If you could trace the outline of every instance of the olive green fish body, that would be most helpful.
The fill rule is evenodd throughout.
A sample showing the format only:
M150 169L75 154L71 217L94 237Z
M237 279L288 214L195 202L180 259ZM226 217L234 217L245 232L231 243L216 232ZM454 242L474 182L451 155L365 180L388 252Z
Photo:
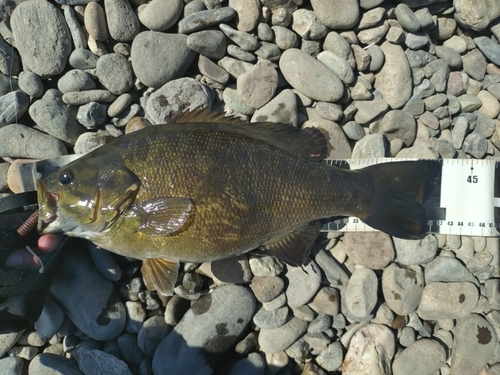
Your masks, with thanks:
M438 164L429 161L379 164L355 171L338 168L319 162L326 154L326 138L316 129L299 130L286 125L265 123L247 124L202 110L181 115L176 123L149 127L121 137L67 165L37 183L40 211L39 228L46 232L62 231L69 235L88 239L109 251L143 260L142 273L147 286L167 295L171 294L176 278L179 261L204 262L228 257L261 247L293 264L303 262L317 235L317 220L325 217L343 215L355 216L374 227L396 236L407 238L419 238L425 234L426 220L422 205L427 187L434 181Z
M132 135L122 142L117 142L96 155L101 160L116 160L119 154L120 161L139 178L141 187L135 199L138 202L162 196L189 197L195 207L192 217L178 233L168 236L153 236L137 231L138 224L134 217L124 216L113 228L108 239L96 242L106 249L137 258L167 257L187 261L197 262L222 258L257 248L274 237L287 233L311 221L334 214L357 214L365 207L370 194L364 176L358 173L335 168L324 164L302 159L283 151L260 139L254 139L237 133L234 125L200 124L174 124L147 128L142 132Z

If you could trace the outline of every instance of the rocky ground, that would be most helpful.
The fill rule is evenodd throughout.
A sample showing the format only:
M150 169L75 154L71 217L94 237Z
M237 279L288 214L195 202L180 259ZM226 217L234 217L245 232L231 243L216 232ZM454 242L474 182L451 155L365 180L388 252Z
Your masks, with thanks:
M5 191L8 164L17 158L48 158L70 153L84 153L148 122L127 123L135 116L143 116L152 124L166 123L177 110L211 105L254 121L272 121L321 128L330 138L329 158L396 157L497 159L500 153L500 23L500 2L493 0L418 1L346 0L196 0L184 2L180 0L106 0L102 3L83 0L3 2L0 9L0 157L0 186ZM139 266L82 242L68 250L51 288L52 295L33 331L0 335L0 374L11 374L229 374L500 374L500 254L498 238L429 235L420 241L399 240L383 234L321 234L306 267L294 269L271 257L254 254L200 265L184 263L175 296L165 301L146 290L138 273Z

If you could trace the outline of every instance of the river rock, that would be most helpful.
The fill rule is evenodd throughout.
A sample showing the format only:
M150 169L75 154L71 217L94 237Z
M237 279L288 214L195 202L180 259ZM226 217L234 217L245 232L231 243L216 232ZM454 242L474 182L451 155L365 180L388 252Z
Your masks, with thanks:
M455 337L451 359L451 373L464 373L471 374L480 373L492 355L497 345L497 336L493 328L485 318L476 314L475 313L458 320L454 332Z
M9 157L39 159L53 158L67 154L66 148L62 142L51 136L21 124L11 124L0 128L0 137L3 141L0 145L0 156Z
M417 312L420 317L425 320L452 319L456 319L465 317L471 313L476 306L479 298L479 294L477 288L474 284L466 282L456 283L447 283L435 282L426 285L423 291Z
M50 98L45 98L45 97L33 103L29 109L29 114L36 123L41 128L49 134L55 137L71 144L74 144L78 138L86 130L77 122L77 108L66 104L62 101L60 97Z
M312 99L329 102L334 102L338 100L342 97L344 91L344 87L341 80L329 69L320 62L315 59L301 50L292 48L284 52L281 57L279 64L282 73L291 86Z
M164 31L172 27L177 21L182 14L183 4L182 0L175 0L166 2L159 0L153 0L146 5L139 13L138 17L141 23L149 29L153 31Z
M134 82L132 68L130 63L127 58L120 54L114 53L110 53L99 58L96 67L96 75L103 86L113 94L120 95L128 91L132 88Z
M209 294L202 297L194 303L182 319L160 344L157 349L153 358L153 372L158 375L165 374L184 374L188 372L199 374L211 374L214 368L219 364L227 350L231 347L253 317L256 305L252 293L245 287L234 285L226 285L218 288Z
M369 324L356 332L350 341L342 366L342 373L346 375L382 375L388 373L388 367L395 353L395 343L394 336L390 329L386 326L375 324Z
M313 9L321 23L331 29L348 29L354 26L358 20L359 14L359 5L358 1L354 0L343 1L337 0L326 1L322 0L312 0L311 3Z
M382 93L384 100L388 103L391 108L395 109L403 107L406 102L410 99L412 92L412 77L409 63L404 52L400 46L394 45L388 42L384 42L381 47L385 57L385 63L377 75L375 83L375 88Z
M24 64L29 68L29 70L43 78L46 78L61 73L67 63L71 50L71 36L67 25L61 12L53 5L45 0L32 0L34 1L24 2L15 8L10 21L13 35L16 41L16 46L20 54Z
M121 334L125 326L126 320L125 308L114 291L113 284L95 269L87 252L81 249L74 248L71 252L66 253L60 270L54 278L50 290L55 299L63 308L67 316L80 330L93 339L105 341L112 339ZM84 299L80 297L82 292L86 296Z
M199 107L206 108L211 106L212 100L212 93L208 87L191 78L185 77L170 81L150 95L146 103L146 111L152 120L157 124L167 123L177 114L185 110L192 111Z
M132 42L131 55L131 60L133 71L139 80L149 87L158 88L166 83L179 77L187 70L194 59L195 54L187 45L187 36L180 34L169 34L150 31L145 31L136 36ZM158 65L158 61L163 62Z
M126 0L104 0L104 5L106 16L107 24L110 36L115 40L121 42L125 42L133 40L136 37L140 30L140 25L137 16L129 2Z
M443 366L447 358L446 351L442 344L430 339L420 339L409 346L398 355L396 356L392 365L393 375L403 375L414 372L423 375L429 375L433 374ZM426 358L423 362L422 358Z
M382 278L382 289L385 300L387 304L396 314L404 316L414 312L418 306L424 286L422 270L417 266L412 266L402 267L394 263L384 270Z
M273 97L278 86L278 74L275 68L268 62L263 61L258 63L247 71L239 76L237 80L237 94L250 106L259 109L270 101Z

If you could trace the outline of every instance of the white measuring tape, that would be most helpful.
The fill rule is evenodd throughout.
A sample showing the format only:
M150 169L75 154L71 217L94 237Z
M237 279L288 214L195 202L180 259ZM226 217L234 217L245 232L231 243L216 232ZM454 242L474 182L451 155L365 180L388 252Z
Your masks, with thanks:
M427 212L428 226L428 233L494 237L500 236L500 162L493 160L461 159L443 159L438 161L442 166L441 176L436 187L424 206ZM349 217L327 219L321 230L326 231L364 232L376 230L365 224L359 218ZM350 169L359 169L370 165L388 162L396 162L416 159L376 158L370 159L326 160L327 164L336 165L348 164Z

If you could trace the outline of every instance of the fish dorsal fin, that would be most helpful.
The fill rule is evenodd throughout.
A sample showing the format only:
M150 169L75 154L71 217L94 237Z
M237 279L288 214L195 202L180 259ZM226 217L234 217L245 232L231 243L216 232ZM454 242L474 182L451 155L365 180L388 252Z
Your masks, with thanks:
M319 129L313 128L307 128L300 130L293 126L288 124L267 122L245 123L239 118L232 116L225 116L225 114L215 111L211 111L207 108L198 108L192 111L186 111L174 117L171 123L211 123L226 124L238 126L238 132L245 135L265 141L296 156L299 156L309 160L320 161L326 157L328 150L327 141L323 133Z
M318 128L307 128L300 130L291 125L279 123L252 123L247 126L252 127L259 132L272 144L292 154L309 160L320 161L326 158L328 150L327 141L323 133Z
M172 295L177 278L179 266L179 261L157 258L145 258L143 262L141 269L146 288L150 291L156 290L159 294L166 296L170 296Z
M189 198L181 197L162 196L157 198L149 199L133 205L131 208L141 221L139 232L149 235L170 235L178 231L187 221L193 208L192 202Z
M283 237L276 239L272 239L261 248L266 251L267 251L272 255L290 265L295 266L299 266L303 264L308 256L313 245L319 233L319 229L320 225L319 221L314 221L299 229Z
M191 111L187 110L174 116L170 122L171 123L221 123L226 124L241 125L246 123L241 119L237 117L233 116L228 116L223 112L219 112L215 110L211 110L208 108L197 107L197 108Z

